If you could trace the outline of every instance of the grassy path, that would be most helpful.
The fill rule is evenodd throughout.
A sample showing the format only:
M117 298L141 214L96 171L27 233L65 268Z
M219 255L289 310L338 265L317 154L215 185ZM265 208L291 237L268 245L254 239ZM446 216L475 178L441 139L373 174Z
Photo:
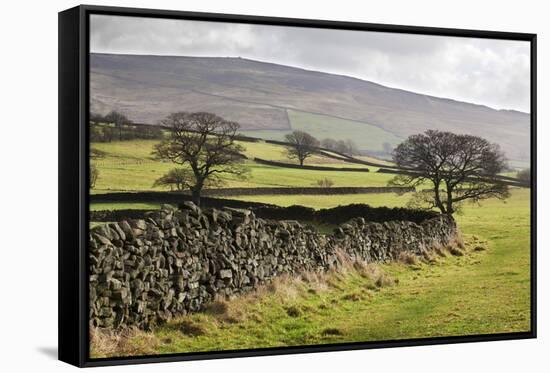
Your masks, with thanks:
M130 354L186 352L212 350L254 348L342 342L366 341L509 332L529 330L529 306L530 302L529 277L529 190L514 190L511 198L506 204L495 200L485 202L481 207L469 205L457 219L468 243L466 255L441 258L434 264L405 265L397 263L373 266L367 276L356 271L329 276L323 281L293 281L224 304L222 311L185 316L168 324L151 334L141 332L129 337L118 351ZM102 356L110 353L97 348L93 355ZM484 247L483 251L476 251L475 247Z

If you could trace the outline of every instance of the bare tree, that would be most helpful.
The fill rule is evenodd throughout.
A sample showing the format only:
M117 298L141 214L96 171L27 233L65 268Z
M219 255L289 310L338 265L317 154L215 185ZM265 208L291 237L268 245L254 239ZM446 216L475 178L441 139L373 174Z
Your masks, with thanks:
M203 112L192 113L178 112L170 115L161 123L170 129L169 135L160 143L156 145L153 153L157 158L171 161L177 164L186 166L190 170L191 180L185 182L191 192L193 201L199 206L201 192L206 183L220 183L219 175L228 174L244 177L247 170L242 166L243 157L240 152L245 149L236 142L236 133L239 127L238 123L225 120L215 114Z
M90 163L89 176L89 185L90 189L94 189L100 173L98 168L97 168L96 164L92 163ZM98 149L94 148L90 148L89 152L89 156L91 160L99 159L105 157L107 153Z
M103 119L104 121L108 123L112 123L117 129L118 127L119 137L119 141L123 140L122 139L122 128L125 124L126 125L133 123L123 114L119 112L115 111L112 111L106 115Z
M99 177L99 171L96 165L92 164L90 164L90 169L89 180L90 186L89 184L90 189L94 189L97 181Z
M444 214L452 215L456 210L456 205L464 201L469 200L476 202L493 197L504 199L509 197L508 187L496 177L506 166L505 159L497 144L492 144L482 138L470 135L461 135L433 130L429 130L424 133L410 136L403 142L396 147L393 153L393 159L397 166L414 170L397 176L390 181L390 185L417 186L430 182L434 189L430 192L430 198L425 198L429 203L429 208L437 208Z
M286 135L285 138L288 143L290 143L290 147L288 149L288 157L291 159L298 159L300 165L304 165L304 160L310 156L316 151L320 144L318 140L314 137L306 132L300 131L294 131L291 133Z

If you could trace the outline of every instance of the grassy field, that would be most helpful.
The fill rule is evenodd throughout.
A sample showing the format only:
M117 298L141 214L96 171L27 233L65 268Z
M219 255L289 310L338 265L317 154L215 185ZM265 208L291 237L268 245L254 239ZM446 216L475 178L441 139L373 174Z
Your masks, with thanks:
M92 355L97 357L112 354L141 354L204 351L363 341L370 341L528 331L530 327L529 190L516 188L506 203L496 200L485 201L481 206L467 204L457 219L467 243L464 255L440 257L433 263L370 265L365 269L327 275L322 278L288 279L246 297L216 305L208 312L181 317L150 333L133 331L123 337L94 333ZM299 199L300 203L314 207L329 207L330 201L315 197L310 200ZM399 206L405 202L405 197L388 197L379 204ZM370 195L363 198L374 204L379 196Z
M320 140L327 138L338 140L352 139L360 149L379 151L383 150L383 144L388 143L393 147L402 141L402 139L387 131L375 126L366 123L336 118L328 116L297 111L289 110L288 114L291 124L293 130L299 130L312 133Z
M392 133L378 127L366 123L342 119L329 116L292 110L287 110L292 130L299 130L314 134L317 139L321 140L325 138L340 140L352 139L361 150L382 151L384 143L388 143L392 146L394 146L403 140ZM284 136L291 131L277 130L253 130L251 131L241 131L242 134L253 137L276 140L284 140Z
M143 209L154 210L160 208L161 203L149 203L133 202L129 203L123 202L119 203L119 202L104 202L100 203L90 203L90 211L112 210L135 209Z
M93 143L92 148L105 152L105 156L92 161L98 168L100 175L92 193L98 193L116 191L132 191L167 190L159 187L152 188L154 181L176 166L171 163L158 161L152 157L151 153L157 141L153 140L135 140L129 141L106 143ZM328 178L334 180L334 186L385 186L392 175L378 173L325 171L305 170L277 167L259 164L247 159L246 165L250 172L244 181L231 176L224 176L225 187L270 187L315 186L318 179ZM242 142L248 156L280 161L284 160L289 161L284 157L285 147L262 143L254 143ZM324 166L365 168L364 166L348 163L342 163L329 158L315 156L307 161L306 164L320 164ZM377 169L369 167L373 172Z

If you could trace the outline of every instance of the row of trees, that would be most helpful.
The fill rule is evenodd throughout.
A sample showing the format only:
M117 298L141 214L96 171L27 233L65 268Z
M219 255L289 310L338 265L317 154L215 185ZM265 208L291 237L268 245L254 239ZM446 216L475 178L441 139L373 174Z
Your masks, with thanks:
M97 124L104 123L113 125L118 131L119 137L119 141L123 140L122 139L122 130L123 126L131 125L132 121L125 115L117 111L110 111L107 115L103 116L99 114L95 113L90 113L90 122Z
M137 139L161 139L163 135L162 129L154 126L136 125L124 114L117 111L112 111L105 116L95 113L90 113L90 142L107 142Z
M321 141L321 146L324 148L351 156L358 154L358 149L354 141L350 139L342 140L335 140L330 138L326 138Z
M353 141L349 139L345 140L337 140L326 138L321 141L317 140L315 137L304 131L294 131L291 133L286 135L285 138L286 142L290 144L288 151L288 158L298 160L299 164L303 166L305 160L312 155L319 151L319 147L321 147L341 153L351 156L358 153L357 147Z

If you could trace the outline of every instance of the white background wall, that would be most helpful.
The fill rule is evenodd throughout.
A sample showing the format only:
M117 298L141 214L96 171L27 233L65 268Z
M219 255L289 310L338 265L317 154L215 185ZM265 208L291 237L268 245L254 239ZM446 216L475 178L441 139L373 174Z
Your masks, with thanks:
M79 4L75 1L12 1L2 2L0 29L0 89L2 93L0 111L0 296L0 370L5 372L38 370L43 371L66 371L72 368L55 360L57 341L57 218L55 214L57 207L57 12ZM482 29L539 33L538 79L539 109L538 132L539 190L544 191L549 174L544 169L550 158L548 120L548 80L550 23L544 1L470 0L441 1L405 0L351 1L245 0L119 1L93 1L94 4L289 17L444 27ZM539 297L539 338L535 340L498 342L313 354L120 367L116 371L144 371L229 372L286 372L297 371L338 372L354 371L461 372L491 371L508 372L547 371L550 366L549 355L548 289L550 264L546 248L548 240L544 235L549 219L548 196L541 193L539 197ZM31 216L42 223L27 225L27 220Z

